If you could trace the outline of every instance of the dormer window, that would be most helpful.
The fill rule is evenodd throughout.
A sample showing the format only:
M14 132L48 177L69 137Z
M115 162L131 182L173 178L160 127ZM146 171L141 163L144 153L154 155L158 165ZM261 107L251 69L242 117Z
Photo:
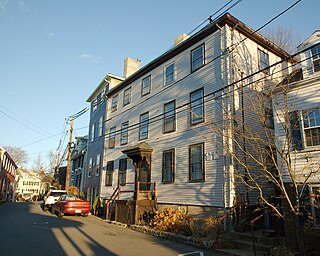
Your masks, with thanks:
M311 50L312 56L313 68L314 72L320 71L320 45L318 45L314 47Z

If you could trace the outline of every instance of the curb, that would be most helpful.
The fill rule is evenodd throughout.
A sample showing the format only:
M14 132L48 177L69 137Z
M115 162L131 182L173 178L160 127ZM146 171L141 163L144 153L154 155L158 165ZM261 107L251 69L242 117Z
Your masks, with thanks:
M147 227L146 226L136 225L130 225L114 221L111 221L103 219L93 215L89 215L95 218L105 222L111 224L121 227L126 228L143 233L157 237L162 238L192 246L201 249L209 250L212 246L214 244L214 240L210 239L199 239L189 236L180 235L168 232L155 230Z

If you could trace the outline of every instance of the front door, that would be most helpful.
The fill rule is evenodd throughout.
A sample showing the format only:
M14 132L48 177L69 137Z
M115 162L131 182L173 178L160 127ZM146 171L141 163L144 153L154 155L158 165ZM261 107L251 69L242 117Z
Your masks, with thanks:
M146 191L150 190L151 174L150 161L148 161L146 156L144 156L138 164L137 172L137 181L141 182L140 183L139 190L142 191Z

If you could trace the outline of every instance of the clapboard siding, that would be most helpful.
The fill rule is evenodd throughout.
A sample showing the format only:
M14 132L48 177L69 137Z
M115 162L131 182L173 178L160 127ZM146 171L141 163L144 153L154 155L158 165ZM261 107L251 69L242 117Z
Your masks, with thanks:
M151 180L157 183L157 202L220 207L224 206L226 197L228 197L228 206L231 206L234 201L235 188L231 179L233 167L230 166L231 162L226 162L223 140L212 132L212 127L226 128L222 126L230 121L223 107L227 106L233 106L234 102L226 101L231 99L218 90L240 77L232 76L239 63L249 55L241 55L241 51L235 53L237 60L230 55L221 55L225 48L230 46L231 41L226 42L231 34L229 25L219 30L198 41L188 48L154 68L148 71L142 76L128 84L109 94L108 107L107 133L114 125L119 131L123 122L129 121L129 143L124 146L120 146L120 132L116 136L116 147L111 149L106 148L104 163L105 168L108 161L115 161L113 186L108 187L104 186L105 176L105 169L103 175L101 185L101 196L108 199L117 185L119 159L125 157L121 151L139 143L138 132L139 119L141 114L149 111L149 128L148 139L143 140L153 148L151 159ZM205 159L205 180L201 182L189 182L189 146L198 143L204 143L204 153L212 153L212 158ZM190 93L202 87L205 96L204 100L205 122L190 127ZM167 185L162 183L162 152L169 149L175 149L175 182ZM164 103L176 100L176 132L163 134L163 122L162 118ZM191 51L200 45L204 45L205 51L205 65L196 71L191 73L190 60ZM258 47L255 42L248 40L245 45L249 49L252 61L248 64L252 66L245 70L245 74L250 74L258 69L257 62ZM175 82L169 85L164 85L164 75L165 67L172 62L175 66ZM141 87L142 79L151 76L151 93L141 97ZM123 91L131 86L132 94L131 103L123 108ZM133 182L135 177L133 165L129 164L128 169L127 182ZM111 113L112 96L118 94L118 110ZM272 53L270 57L270 63L279 59ZM232 37L237 40L241 39L238 33ZM106 145L108 145L108 136L106 136ZM221 33L228 33L227 37ZM226 176L229 180L225 180L225 172ZM227 190L228 195L224 195Z
M308 78L296 83L287 95L288 103L286 107L283 94L279 93L275 99L274 110L277 114L275 121L275 131L277 139L277 144L279 148L287 149L286 145L287 143L284 125L285 125L284 116L288 112L297 110L301 111L320 107L320 76L319 73L317 77ZM314 163L319 169L320 155L320 146L312 147L305 147L301 150L291 152L291 156L296 175L296 181L303 182L305 181L305 177L311 170ZM309 183L315 183L319 182L320 174L312 175ZM292 182L288 175L286 166L283 164L284 177L287 182Z

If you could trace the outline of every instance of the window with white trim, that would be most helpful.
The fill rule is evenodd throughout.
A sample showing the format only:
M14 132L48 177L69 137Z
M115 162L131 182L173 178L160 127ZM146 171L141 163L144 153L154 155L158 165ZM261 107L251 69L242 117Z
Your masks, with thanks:
M320 111L319 107L314 109L310 109L301 111L296 110L289 113L290 128L291 136L291 143L292 149L296 150L300 150L304 148L316 146L320 146Z
M99 153L96 157L96 170L95 175L98 176L100 175L100 164L101 158L100 160L100 155Z
M91 132L90 141L93 142L95 138L95 124L92 124L91 127Z
M88 170L88 177L91 177L92 170L93 164L93 159L91 158L89 159Z
M99 119L98 128L98 137L101 137L103 134L103 117L102 115Z
M318 45L311 48L312 60L313 68L314 72L320 71L320 45Z

